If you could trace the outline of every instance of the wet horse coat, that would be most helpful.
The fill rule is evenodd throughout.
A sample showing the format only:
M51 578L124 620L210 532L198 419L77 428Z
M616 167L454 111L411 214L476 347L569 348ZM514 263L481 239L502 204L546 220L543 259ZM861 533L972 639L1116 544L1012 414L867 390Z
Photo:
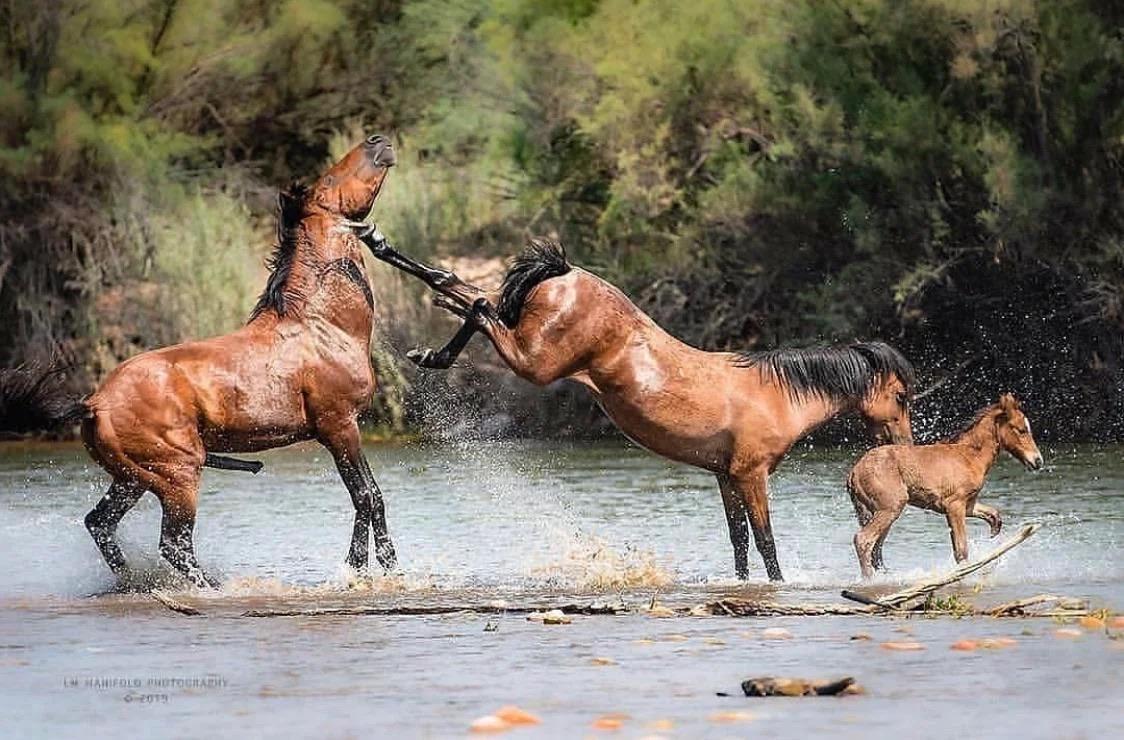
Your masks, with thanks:
M843 347L751 353L707 352L683 343L667 333L614 286L587 271L570 265L559 245L539 239L513 264L500 291L487 292L464 282L451 273L418 263L395 251L378 232L369 228L359 231L375 256L425 281L439 293L434 302L464 318L466 322L444 349L414 351L409 356L422 367L447 368L477 331L486 335L513 372L540 386L565 378L583 384L624 434L659 455L714 472L722 494L738 577L748 578L748 548L750 528L771 580L782 579L771 528L766 481L794 442L834 415L858 410L873 431L898 441L911 441L908 403L914 375L911 366L897 351L882 343L858 343Z
M342 222L368 214L396 157L387 139L374 135L348 153L309 187L295 186L280 194L278 240L268 284L246 326L230 334L142 353L120 364L88 398L65 407L40 383L28 397L27 414L54 423L81 419L83 440L92 457L114 478L109 490L84 520L110 568L120 575L127 565L114 536L119 521L147 490L157 495L163 510L159 551L174 567L198 585L214 584L197 563L192 539L202 466L239 467L239 463L214 453L253 452L314 438L329 450L355 505L355 521L347 563L360 570L368 561L369 530L373 530L377 557L384 569L395 567L395 553L386 526L382 496L361 449L357 415L367 404L376 385L368 354L375 306L362 266L363 245Z

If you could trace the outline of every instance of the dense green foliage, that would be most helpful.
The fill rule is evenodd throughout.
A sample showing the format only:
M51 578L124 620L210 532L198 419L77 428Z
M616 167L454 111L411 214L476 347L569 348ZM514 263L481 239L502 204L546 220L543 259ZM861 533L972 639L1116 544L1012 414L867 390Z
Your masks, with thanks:
M4 4L0 91L0 344L9 363L39 351L61 350L96 377L124 355L158 343L229 328L241 320L262 275L253 268L266 246L271 193L288 178L308 175L364 130L395 131L402 155L377 216L397 242L414 253L511 254L528 233L556 233L575 259L618 283L675 334L706 347L768 346L881 335L903 346L929 379L956 373L928 402L959 418L1003 389L1014 389L1051 418L1056 436L1119 437L1124 406L1124 7L1108 0L837 0L697 0L476 0L241 2L233 0L94 0ZM410 375L397 374L391 390L402 391Z

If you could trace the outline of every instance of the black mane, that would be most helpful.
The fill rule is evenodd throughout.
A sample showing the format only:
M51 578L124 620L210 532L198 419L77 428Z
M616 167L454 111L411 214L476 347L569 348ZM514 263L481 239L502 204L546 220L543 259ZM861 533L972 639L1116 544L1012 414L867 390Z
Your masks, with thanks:
M861 399L867 396L880 381L895 374L910 393L915 385L914 369L907 359L891 346L882 342L860 342L836 347L790 348L756 352L739 353L735 362L744 367L760 369L765 376L786 387L793 398L819 396L835 400Z
M526 250L514 260L504 279L498 312L503 323L509 327L514 327L518 322L526 299L532 289L545 280L567 274L572 269L566 258L564 248L557 242L543 238L533 238Z
M297 228L303 215L305 204L309 195L309 188L305 185L295 182L278 194L278 206L277 244L266 263L271 272L266 286L251 313L251 320L268 310L273 309L280 316L284 316L289 309L289 297L286 292L286 286L297 250Z

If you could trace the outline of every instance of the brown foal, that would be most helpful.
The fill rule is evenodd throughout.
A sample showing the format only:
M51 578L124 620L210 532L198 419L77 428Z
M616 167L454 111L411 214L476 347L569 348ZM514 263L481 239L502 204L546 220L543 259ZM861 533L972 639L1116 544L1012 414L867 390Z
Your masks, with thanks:
M988 523L993 537L1000 533L1002 522L998 511L977 501L987 474L1004 449L1030 469L1040 469L1044 461L1031 433L1030 425L1016 398L1010 394L1003 394L998 402L981 410L971 425L949 442L920 446L891 445L875 448L864 455L850 472L847 485L861 528L855 536L854 543L863 577L870 578L876 569L884 568L882 548L888 532L907 504L944 514L948 522L955 559L959 562L967 560L966 517L978 518Z
M738 578L748 578L749 528L771 580L782 580L771 529L766 480L795 441L828 419L846 411L858 411L875 434L897 441L912 440L908 405L913 381L912 367L897 351L882 343L860 343L842 347L741 354L698 350L669 335L615 287L587 271L570 265L559 245L539 239L513 263L501 289L490 293L464 282L451 273L416 262L395 251L373 226L359 232L377 257L425 281L439 293L434 302L465 319L463 326L444 349L413 351L409 356L422 367L448 368L476 331L486 335L510 369L538 386L566 378L584 385L622 432L637 443L665 457L715 473L725 507Z
M202 466L252 470L257 464L233 460L212 453L258 451L314 438L328 449L353 500L356 515L347 563L358 570L367 566L370 528L379 562L386 570L395 568L395 552L386 526L382 496L361 449L357 413L367 404L376 384L368 354L374 311L372 292L362 266L363 245L344 222L367 216L396 157L387 139L374 135L348 153L310 186L293 186L279 195L278 245L271 261L272 274L248 324L231 334L142 353L119 365L92 395L64 409L38 386L40 406L39 416L57 422L81 419L82 437L90 454L114 479L108 491L84 520L111 570L122 575L127 565L114 536L119 521L147 490L155 494L163 507L160 553L197 586L217 585L197 563L192 539Z

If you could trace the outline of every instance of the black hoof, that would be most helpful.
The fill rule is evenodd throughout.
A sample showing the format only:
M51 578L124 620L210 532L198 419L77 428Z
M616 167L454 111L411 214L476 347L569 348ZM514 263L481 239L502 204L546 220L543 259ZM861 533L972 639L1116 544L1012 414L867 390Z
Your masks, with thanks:
M427 348L417 348L408 351L406 354L407 358L415 364L421 367L427 367L434 355L434 350Z

